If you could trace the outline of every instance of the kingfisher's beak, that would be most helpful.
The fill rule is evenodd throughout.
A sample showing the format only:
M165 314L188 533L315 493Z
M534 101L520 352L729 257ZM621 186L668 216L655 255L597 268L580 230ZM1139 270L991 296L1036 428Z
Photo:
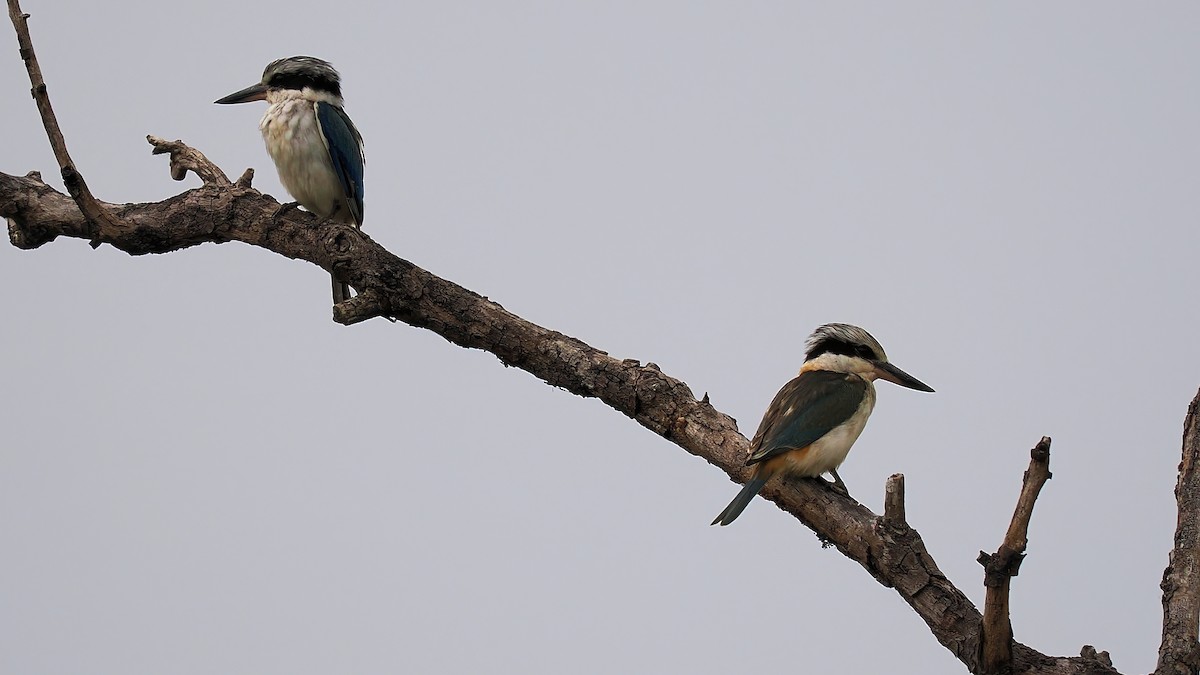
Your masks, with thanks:
M877 375L880 378L911 389L928 392L935 392L932 388L895 366L885 361L872 361Z
M266 85L259 83L217 100L213 103L220 104L232 104L249 102L262 100L266 100L267 89Z

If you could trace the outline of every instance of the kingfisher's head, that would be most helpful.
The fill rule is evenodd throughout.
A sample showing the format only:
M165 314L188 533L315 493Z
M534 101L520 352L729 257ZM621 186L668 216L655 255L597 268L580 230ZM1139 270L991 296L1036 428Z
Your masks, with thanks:
M889 362L882 346L869 332L857 326L840 323L830 323L818 327L806 341L805 370L825 370L858 374L873 380L879 378L913 389L930 392L934 390Z
M265 69L261 81L256 84L217 100L217 104L230 104L264 100L273 92L290 92L296 95L303 95L307 98L317 98L341 103L340 76L328 61L308 56L295 56L271 62Z

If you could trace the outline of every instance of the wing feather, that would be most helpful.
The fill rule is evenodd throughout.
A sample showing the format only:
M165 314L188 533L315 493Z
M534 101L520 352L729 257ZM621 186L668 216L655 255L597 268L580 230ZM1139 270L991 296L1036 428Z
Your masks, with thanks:
M347 205L356 225L361 226L363 221L363 179L365 159L363 153L361 136L346 113L339 107L323 101L315 102L316 113L334 170L342 186Z
M746 464L755 464L787 451L806 447L849 419L861 405L868 383L863 378L840 372L814 370L803 372L781 388L768 408L751 443L751 454Z

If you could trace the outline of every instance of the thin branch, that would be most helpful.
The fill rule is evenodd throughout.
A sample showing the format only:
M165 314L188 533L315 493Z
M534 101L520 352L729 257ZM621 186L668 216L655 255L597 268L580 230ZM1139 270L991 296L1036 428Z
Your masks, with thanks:
M1181 460L1175 493L1177 501L1178 517L1173 549L1161 583L1164 618L1162 641L1155 675L1194 675L1200 667L1200 646L1197 642L1200 618L1200 391L1189 406L1185 422Z
M192 171L206 184L213 184L227 186L231 184L226 174L203 154L179 140L171 141L147 134L146 140L153 146L152 154L169 154L171 177L178 182L184 180L187 171ZM249 174L244 174L237 184L248 188L254 173L248 169Z
M1052 476L1049 470L1050 438L1044 436L1031 451L1031 463L1024 474L1022 489L1009 527L1001 545L995 554L989 555L981 551L979 561L985 568L986 599L981 627L979 672L986 675L1011 671L1013 660L1013 634L1009 614L1010 578L1017 576L1028 542L1028 529L1035 503L1043 486Z
M18 0L7 0L9 15L17 35L20 54L25 64L32 86L31 93L36 102L45 130L60 168L62 178L69 193L87 220L92 232L102 227L113 229L121 227L121 223L94 198L70 156L62 133L50 102L47 89L33 48L28 26L29 15L22 12ZM93 238L93 247L98 245Z

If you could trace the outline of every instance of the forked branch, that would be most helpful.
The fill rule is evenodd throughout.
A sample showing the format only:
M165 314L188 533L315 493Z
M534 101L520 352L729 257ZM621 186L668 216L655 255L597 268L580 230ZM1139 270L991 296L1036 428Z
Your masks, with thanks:
M1043 486L1052 476L1049 470L1050 438L1044 436L1031 451L1030 465L1024 474L1022 488L1011 522L1003 541L996 553L990 555L981 551L978 561L984 566L986 594L983 619L981 625L979 672L984 675L1011 672L1013 661L1013 635L1009 611L1009 603L1011 578L1017 576L1028 542L1028 530L1034 506Z

